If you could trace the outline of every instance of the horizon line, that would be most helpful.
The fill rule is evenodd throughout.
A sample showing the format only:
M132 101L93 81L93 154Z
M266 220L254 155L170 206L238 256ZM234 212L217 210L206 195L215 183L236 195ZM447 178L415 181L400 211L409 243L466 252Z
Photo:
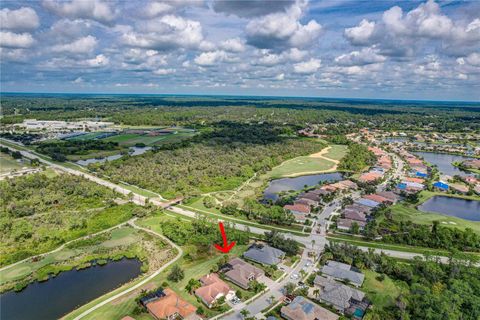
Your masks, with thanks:
M441 100L419 99L410 99L388 98L343 97L308 96L277 95L255 95L233 94L206 94L184 93L112 93L104 92L100 93L96 92L32 92L10 91L0 91L0 96L6 94L31 95L40 94L63 95L128 95L161 96L183 96L218 97L228 97L263 98L289 98L306 99L349 100L387 101L419 102L434 102L449 103L447 102L456 103L480 103L480 100Z

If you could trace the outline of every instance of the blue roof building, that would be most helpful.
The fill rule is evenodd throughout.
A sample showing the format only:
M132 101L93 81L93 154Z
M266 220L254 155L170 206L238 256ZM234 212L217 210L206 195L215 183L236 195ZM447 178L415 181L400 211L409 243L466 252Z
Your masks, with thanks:
M428 175L427 173L423 173L423 172L418 171L414 174L418 177L420 177L424 178L428 176Z
M441 181L440 181L433 183L433 187L443 190L448 190L449 188L448 184L445 183Z

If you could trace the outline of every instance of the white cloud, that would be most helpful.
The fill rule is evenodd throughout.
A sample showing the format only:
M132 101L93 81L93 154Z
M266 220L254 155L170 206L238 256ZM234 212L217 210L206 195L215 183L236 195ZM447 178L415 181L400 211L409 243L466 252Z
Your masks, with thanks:
M347 54L343 54L335 58L335 62L340 65L347 66L351 66L356 65L360 66L369 64L385 62L386 58L378 53L378 50L371 48L364 48L359 51L353 51Z
M236 53L245 51L245 46L241 39L239 38L233 38L222 42L221 45L220 45L223 50L230 52L236 52Z
M142 11L144 17L153 18L161 15L168 14L172 13L180 8L184 8L188 6L199 6L203 5L203 0L154 0L156 1L151 1L147 3L144 9Z
M71 19L87 19L96 21L104 24L111 25L113 22L117 13L113 7L111 2L107 2L100 0L75 0L69 1L47 0L43 0L43 6L47 9L62 17L67 17Z
M480 19L476 19L467 24L461 20L454 21L450 18L442 13L439 5L432 0L430 0L405 14L401 8L396 5L383 13L381 21L377 22L372 21L362 20L358 26L345 29L344 35L351 44L369 46L376 44L383 54L394 56L412 56L415 51L419 51L422 45L429 45L431 41L439 41L442 45L437 47L447 53L458 55L472 50L480 42Z
M293 47L301 48L313 45L320 35L322 30L322 26L314 20L310 20L307 24L303 25L299 20L302 16L302 7L295 5L288 9L286 13L274 13L258 19L251 20L247 25L246 29L247 39L247 43L259 48L272 49L285 49Z
M76 54L81 54L92 53L97 45L98 42L96 38L90 35L80 38L70 43L56 45L52 47L52 51L57 52L62 52Z
M163 68L158 68L160 69L155 70L153 73L157 75L167 75L175 73L175 69L170 69L172 68L167 69Z
M159 19L149 20L139 25L136 31L131 31L123 34L121 38L123 42L127 45L134 47L148 48L158 50L171 50L179 48L200 49L201 45L205 45L202 31L202 27L199 22L172 15L167 15Z
M314 73L320 68L321 64L321 60L319 59L311 58L311 59L307 61L294 64L294 72L298 74L312 74Z
M0 19L2 28L7 29L18 31L22 31L31 30L38 28L40 24L39 18L36 12L32 8L28 7L23 7L16 10L12 10L5 8L0 11Z
M219 50L218 51L204 52L202 53L194 59L194 61L197 65L204 66L212 66L220 62L227 60L227 56L226 52Z
M81 77L77 77L76 79L71 82L75 84L80 84L85 82L83 78Z
M375 27L375 22L371 22L365 19L363 19L358 26L350 28L345 29L345 36L352 44L357 45L361 45L368 44L373 34Z
M28 48L32 46L35 42L31 34L27 33L15 33L7 31L0 31L0 46L2 47L13 48Z
M275 77L275 80L279 81L283 81L285 78L285 74L283 73L279 74Z

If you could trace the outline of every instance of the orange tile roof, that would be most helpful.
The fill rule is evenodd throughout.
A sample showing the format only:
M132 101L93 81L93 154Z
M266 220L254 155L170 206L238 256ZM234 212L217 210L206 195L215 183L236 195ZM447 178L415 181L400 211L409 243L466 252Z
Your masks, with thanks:
M229 286L222 280L219 277L216 273L212 273L202 277L200 280L203 286L195 290L195 294L203 300L209 306L215 302L218 296L226 296L231 290Z
M175 292L168 288L163 291L165 296L152 302L147 303L146 306L149 312L157 319L165 319L173 315L177 314L184 318L188 317L196 312L196 307L185 301L178 296Z
M360 181L365 182L369 182L374 181L381 178L383 176L379 173L375 172L368 172L363 174L359 177L359 179Z
M300 212L305 213L310 213L311 211L310 206L302 204L295 204L293 205L286 205L285 204L284 209L292 211Z
M363 196L363 198L371 200L379 203L390 202L392 201L382 196L374 194L370 194L368 195Z
M417 183L424 183L425 181L425 180L421 178L407 177L403 180L405 181Z

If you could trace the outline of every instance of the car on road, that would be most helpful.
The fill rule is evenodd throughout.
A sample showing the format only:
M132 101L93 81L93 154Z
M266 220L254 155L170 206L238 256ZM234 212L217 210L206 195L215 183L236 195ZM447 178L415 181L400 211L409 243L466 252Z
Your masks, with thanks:
M299 279L300 278L299 274L295 273L293 274L289 277L293 280Z

